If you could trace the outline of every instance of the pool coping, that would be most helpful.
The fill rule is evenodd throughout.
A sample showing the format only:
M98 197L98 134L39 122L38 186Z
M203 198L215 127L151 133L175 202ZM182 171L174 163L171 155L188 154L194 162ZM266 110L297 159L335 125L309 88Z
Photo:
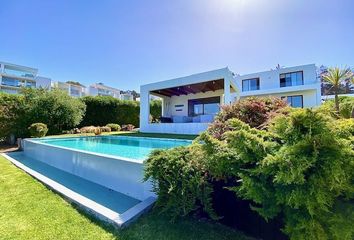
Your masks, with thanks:
M47 138L43 137L45 138L26 138L21 140L24 141L28 141L33 143L40 144L57 148L62 149L80 152L83 153L93 155L97 155L103 157L107 157L112 158L117 160L126 161L134 163L143 164L146 159L138 160L137 159L129 158L118 156L113 155L94 152L72 148L54 145L42 142L39 140L52 140L61 139L61 140L65 139L65 137L61 138ZM86 136L70 137L70 139L75 138L90 138L109 137L109 138L114 137L135 138L152 139L160 140L177 141L189 142L191 143L194 141L192 140L177 139L163 138L139 137L127 136L113 136L107 135L109 136ZM20 145L23 146L23 144Z
M125 227L142 214L149 210L152 206L156 199L155 197L149 197L132 207L120 214L96 202L73 191L61 184L49 178L42 174L37 172L26 166L19 161L15 159L4 153L0 153L0 155L7 159L13 164L39 181L43 183L51 189L60 194L66 199L70 202L76 203L79 207L87 212L91 213L103 221L108 222L120 228Z

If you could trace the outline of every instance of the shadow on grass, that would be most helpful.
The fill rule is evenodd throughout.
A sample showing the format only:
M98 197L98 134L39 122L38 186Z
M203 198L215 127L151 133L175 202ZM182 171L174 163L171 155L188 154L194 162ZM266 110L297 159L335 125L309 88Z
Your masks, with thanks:
M119 229L114 226L113 225L100 220L96 217L74 203L70 203L80 214L84 216L92 222L113 235L114 239L121 240L178 240L182 240L186 239L191 240L197 240L201 239L208 240L226 240L230 239L241 240L251 240L253 239L234 229L232 229L221 224L210 220L200 220L190 217L182 218L173 222L169 220L168 216L158 213L158 210L153 209L149 212L144 214L136 221L124 228Z

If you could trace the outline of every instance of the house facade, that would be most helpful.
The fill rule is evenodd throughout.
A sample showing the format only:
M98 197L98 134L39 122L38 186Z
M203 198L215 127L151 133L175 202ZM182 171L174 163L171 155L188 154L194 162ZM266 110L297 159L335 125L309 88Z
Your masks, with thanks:
M90 85L87 90L87 95L94 96L111 96L115 98L120 99L120 90L112 87L107 86L102 83L97 83Z
M140 132L166 133L187 134L197 134L205 130L218 112L221 104L228 104L242 98L253 96L276 96L281 98L288 102L292 107L314 107L321 104L321 84L316 72L316 68L314 64L285 68L262 72L236 76L227 68L220 69L188 76L145 85L141 86L140 99L141 106L140 111ZM157 123L150 122L150 111L149 109L151 96L159 96L162 100L162 113L161 122Z
M68 95L74 97L78 97L76 98L82 97L86 95L86 87L78 83L68 82L61 82L57 81L59 82L53 82L53 87L58 88L68 93Z
M50 88L51 79L43 77L37 75L38 73L38 69L33 68L4 62L0 62L0 91L8 93L15 94L19 92L22 87L37 88L41 87L46 88Z

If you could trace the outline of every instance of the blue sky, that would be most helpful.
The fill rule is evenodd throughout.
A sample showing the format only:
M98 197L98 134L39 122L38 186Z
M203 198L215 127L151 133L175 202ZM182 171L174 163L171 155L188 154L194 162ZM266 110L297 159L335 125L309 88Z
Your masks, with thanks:
M138 89L141 84L168 79L228 66L233 71L240 74L268 70L278 64L289 66L311 63L330 65L343 65L354 66L354 1L328 0L207 0L177 0L173 1L159 0L140 1L78 0L45 1L41 0L2 0L0 6L0 60L38 68L41 75L62 81L72 80L86 84L101 82L122 89Z

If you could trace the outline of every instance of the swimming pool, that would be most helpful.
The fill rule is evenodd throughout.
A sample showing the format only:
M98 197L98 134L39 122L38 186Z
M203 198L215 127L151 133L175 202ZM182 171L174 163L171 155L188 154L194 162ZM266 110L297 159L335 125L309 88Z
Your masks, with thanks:
M131 159L142 160L146 159L151 152L155 149L165 149L192 144L190 140L186 140L151 138L134 137L122 136L100 136L98 137L89 137L67 138L43 139L34 140L44 143L56 146L75 149L85 151L98 153L111 155Z
M28 173L84 208L106 221L122 226L128 224L150 208L156 199L156 195L152 190L152 184L148 181L144 182L144 161L154 149L165 149L192 144L191 140L183 140L122 136L97 136L91 137L24 139L22 142L23 152L7 155L9 160Z

